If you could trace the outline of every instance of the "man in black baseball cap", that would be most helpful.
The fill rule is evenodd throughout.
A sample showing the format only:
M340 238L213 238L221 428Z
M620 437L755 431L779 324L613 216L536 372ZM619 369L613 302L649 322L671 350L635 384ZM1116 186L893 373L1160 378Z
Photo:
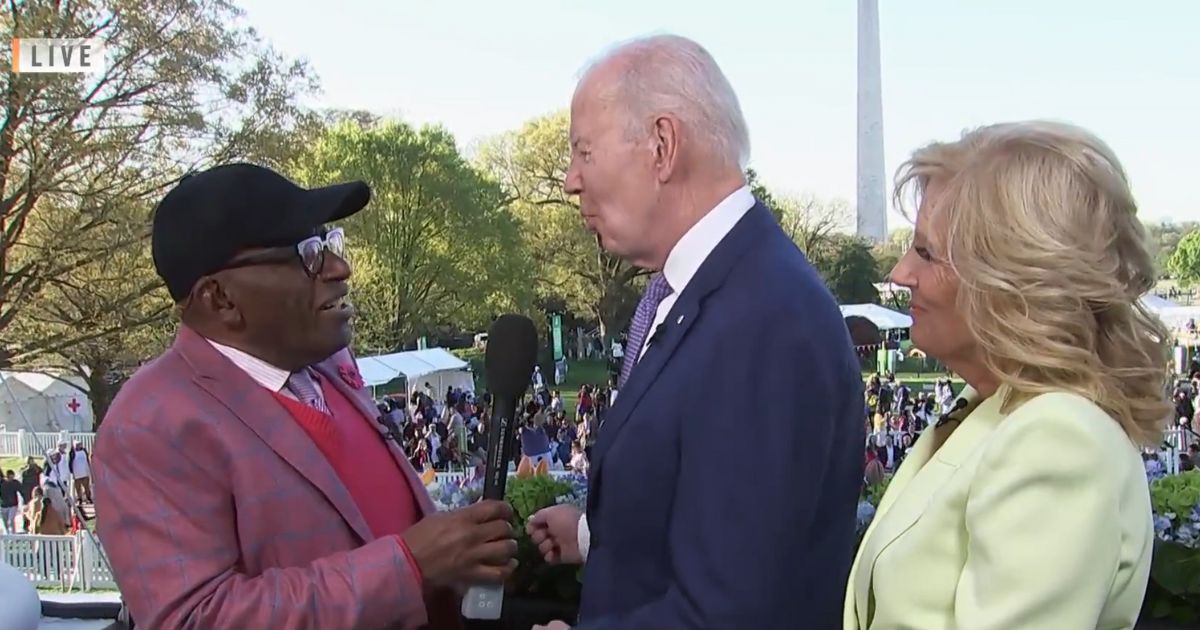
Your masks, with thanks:
M371 193L361 181L305 190L269 168L234 163L185 178L161 201L154 215L152 248L155 266L181 309L182 326L171 349L139 370L118 393L100 427L93 460L98 533L135 623L148 628L457 628L460 623L457 589L476 582L503 582L516 550L507 503L487 500L453 512L437 512L418 475L377 410L349 349L351 308L346 300L351 269L345 258L343 230L330 224L364 208Z
M349 344L352 309L346 299L350 269L345 259L344 234L338 229L327 229L328 224L359 212L370 201L370 188L361 181L310 189L302 188L270 169L242 163L221 166L187 177L166 195L153 214L152 251L156 269L175 301L183 306L183 322L210 339L214 327L220 328L219 339L236 338L236 344L282 368L295 370L322 360Z

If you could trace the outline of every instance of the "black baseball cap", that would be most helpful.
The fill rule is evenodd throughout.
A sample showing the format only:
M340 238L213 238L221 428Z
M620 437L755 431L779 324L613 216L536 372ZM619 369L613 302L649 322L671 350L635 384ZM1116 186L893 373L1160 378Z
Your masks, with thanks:
M218 271L240 252L252 248L293 245L315 234L323 225L352 215L367 205L372 194L366 182L357 181L310 189L303 188L271 169L249 163L236 163L215 167L183 178L160 202L153 213L152 254L156 270L176 302L182 301L201 277Z

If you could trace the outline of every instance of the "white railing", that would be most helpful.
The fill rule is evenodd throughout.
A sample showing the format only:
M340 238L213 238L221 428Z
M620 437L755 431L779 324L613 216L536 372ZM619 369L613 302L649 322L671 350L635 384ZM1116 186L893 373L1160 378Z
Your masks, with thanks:
M103 550L91 535L81 532L74 535L55 536L20 534L0 534L0 562L5 562L23 574L36 586L48 586L70 589L90 590L100 588L116 589L117 585L109 569Z
M89 451L93 453L96 434L91 432L39 432L35 433L22 430L16 431L0 431L0 457L44 457L46 449L54 449L61 440L71 444L78 439Z
M1179 470L1179 454L1188 452L1189 446L1194 443L1200 443L1200 438L1185 429L1180 428L1176 429L1169 429L1164 432L1163 443L1157 450L1159 458L1168 474L1177 474Z
M435 477L439 483L460 483L466 478L467 473L463 472L438 472ZM555 477L568 476L574 474L574 471L564 470L552 470L548 473ZM513 477L517 473L510 471L508 476Z

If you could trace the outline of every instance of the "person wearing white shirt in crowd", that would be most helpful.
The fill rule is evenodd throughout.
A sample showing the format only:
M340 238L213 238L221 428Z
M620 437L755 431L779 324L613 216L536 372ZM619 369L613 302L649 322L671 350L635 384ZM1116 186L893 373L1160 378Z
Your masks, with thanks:
M65 522L70 522L67 500L69 493L70 472L63 454L60 450L49 450L47 454L46 466L42 478L42 487L45 500L60 514ZM59 446L65 447L65 442Z

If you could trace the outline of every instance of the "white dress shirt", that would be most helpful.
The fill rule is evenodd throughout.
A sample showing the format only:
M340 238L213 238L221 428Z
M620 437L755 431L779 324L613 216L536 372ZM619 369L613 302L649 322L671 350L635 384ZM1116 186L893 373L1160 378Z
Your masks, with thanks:
M755 200L749 186L743 186L726 197L684 234L671 250L665 263L662 272L673 292L659 303L649 331L654 331L663 323L678 297L710 254L754 205ZM585 514L580 518L577 532L579 549L585 562L590 544L590 532ZM639 360L645 351L653 332L649 332L638 353Z
M232 362L258 384L270 391L300 402L296 395L286 385L291 373L239 349L224 345L207 338L205 339L220 353ZM317 394L324 401L324 394L318 385Z

